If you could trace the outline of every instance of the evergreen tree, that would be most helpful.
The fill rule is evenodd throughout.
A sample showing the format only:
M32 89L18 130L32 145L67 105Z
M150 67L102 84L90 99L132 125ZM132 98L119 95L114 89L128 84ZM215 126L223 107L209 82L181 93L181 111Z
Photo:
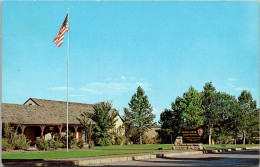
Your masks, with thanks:
M196 90L192 87L190 87L187 92L183 94L183 101L181 104L182 108L184 108L184 112L183 115L185 123L187 126L187 128L198 128L198 127L203 125L204 123L205 118L204 114L205 112L202 106L202 95Z
M140 140L140 144L142 144L142 136L148 129L152 127L153 123L153 118L154 120L155 116L152 112L152 107L149 103L148 97L145 94L144 90L139 86L137 89L137 93L134 94L128 104L130 109L124 108L125 116L123 117L127 118L131 126L128 127L131 127L136 128L137 132L139 135Z
M129 140L131 136L134 141L132 142L136 143L136 136L138 136L137 132L133 125L131 121L130 122L131 118L130 115L131 115L130 111L126 108L124 108L124 117L123 115L124 123L123 123L125 130L125 135Z

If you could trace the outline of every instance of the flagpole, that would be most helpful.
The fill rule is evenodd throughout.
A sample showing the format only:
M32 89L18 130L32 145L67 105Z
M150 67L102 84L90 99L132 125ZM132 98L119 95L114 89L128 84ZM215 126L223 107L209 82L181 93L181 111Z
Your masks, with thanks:
M68 110L69 104L68 106L69 102L69 91L68 93L69 89L69 34L70 30L68 30L68 46L67 61L67 138L66 142L67 148L67 153L68 151L68 116L69 108ZM70 27L69 20L69 7L68 10L68 24Z

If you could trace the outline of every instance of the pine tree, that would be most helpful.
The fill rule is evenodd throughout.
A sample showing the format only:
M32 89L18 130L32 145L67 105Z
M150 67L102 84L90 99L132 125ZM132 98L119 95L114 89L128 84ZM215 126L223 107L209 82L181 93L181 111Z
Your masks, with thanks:
M134 94L128 104L130 109L124 108L125 116L124 116L126 119L127 117L130 124L129 127L131 127L136 128L137 132L139 135L140 140L140 144L142 144L142 136L148 129L152 127L153 123L153 118L154 120L155 116L152 112L153 110L151 104L149 104L149 102L148 98L145 94L144 90L139 86L137 89L137 93Z
M203 110L202 103L201 95L197 90L192 87L190 87L187 92L183 94L183 101L181 104L182 108L184 108L184 112L183 115L187 128L198 128L198 127L203 125L204 123L205 117L204 115L205 111Z

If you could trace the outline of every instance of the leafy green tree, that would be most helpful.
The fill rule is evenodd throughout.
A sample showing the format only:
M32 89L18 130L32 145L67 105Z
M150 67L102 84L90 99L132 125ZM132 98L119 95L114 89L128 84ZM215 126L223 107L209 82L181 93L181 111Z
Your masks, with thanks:
M93 128L93 134L97 137L96 140L96 144L99 145L105 146L106 145L110 145L111 143L111 137L109 131L111 129L115 126L115 121L116 123L117 119L115 119L117 115L117 111L112 109L112 103L110 102L102 102L94 105L93 106L94 112L92 113L85 113L87 117L91 119L96 123Z
M240 125L242 120L241 119L242 116L241 115L242 108L241 107L237 101L236 99L236 101L232 103L232 111L231 109L230 113L231 111L230 116L228 123L228 126L230 130L232 133L234 140L234 144L238 143L237 142L237 140L240 130Z
M256 106L256 102L257 101L253 100L252 94L249 91L243 90L238 98L239 104L240 104L242 108L241 113L241 123L240 127L242 132L243 138L243 144L245 144L246 136L249 131L251 131L252 127L252 116L253 116L258 112L254 111L257 110ZM257 121L253 121L255 125L255 123Z
M164 143L172 143L173 140L174 130L171 128L173 123L172 117L173 119L173 111L168 109L165 109L160 115L160 119L159 123L161 124L161 129L157 130L158 134L161 139L161 142ZM170 135L170 139L169 137Z
M251 142L249 143L252 143L253 137L258 137L260 136L259 125L259 108L255 110L251 113L250 117L250 121L251 119L249 126L247 134L248 133L247 137L248 136Z
M235 114L238 109L239 109L237 104L238 104L236 99L235 96L232 96L226 93L221 92L217 92L216 95L216 102L214 106L214 109L218 114L219 115L218 122L215 128L216 136L217 134L218 138L224 138L222 137L232 136L232 130L233 132L237 129L235 128L233 123L236 121L240 122L239 117L234 117L237 115ZM222 141L225 142L227 141Z
M202 104L205 111L205 118L204 127L209 136L209 145L211 145L211 140L213 128L217 123L218 121L218 113L215 109L216 97L216 90L212 83L213 82L208 82L210 83L205 83L204 89L202 92Z
M184 112L183 115L185 123L186 124L188 128L196 128L203 125L204 123L205 118L204 114L205 112L202 106L202 96L197 90L192 87L190 87L187 92L183 94L183 102L181 103L181 107L184 108Z
M89 118L89 114L88 114L84 112L84 113L81 114L79 118L76 119L80 122L80 125L81 123L83 130L83 134L84 132L85 136L87 136L87 142L90 147L91 144L92 130L95 123Z
M183 99L179 97L177 97L174 103L173 101L171 105L171 110L167 109L164 110L160 115L160 119L159 123L161 124L161 129L157 131L161 139L164 143L173 143L178 135L180 133L184 123L183 115L182 115L184 110L181 106L181 101L182 103ZM170 136L170 138L167 137Z
M125 116L123 117L127 118L127 121L129 121L129 127L134 128L136 128L137 132L139 135L140 140L140 144L142 144L142 137L147 130L152 127L153 123L153 118L154 120L155 116L152 112L153 110L151 104L149 104L149 102L148 98L143 89L139 86L137 89L137 93L134 94L128 104L129 106L129 110L128 108L124 108Z

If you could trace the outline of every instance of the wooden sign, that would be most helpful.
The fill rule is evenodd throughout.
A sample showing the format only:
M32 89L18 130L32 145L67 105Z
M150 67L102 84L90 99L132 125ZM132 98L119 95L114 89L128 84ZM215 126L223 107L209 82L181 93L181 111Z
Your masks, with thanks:
M203 131L203 129L199 128L200 129L184 130L182 131L183 141L183 143L202 143Z

